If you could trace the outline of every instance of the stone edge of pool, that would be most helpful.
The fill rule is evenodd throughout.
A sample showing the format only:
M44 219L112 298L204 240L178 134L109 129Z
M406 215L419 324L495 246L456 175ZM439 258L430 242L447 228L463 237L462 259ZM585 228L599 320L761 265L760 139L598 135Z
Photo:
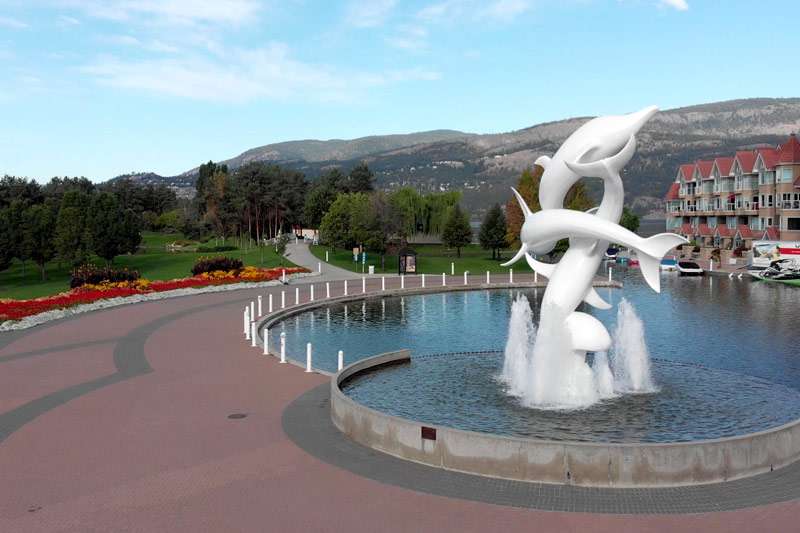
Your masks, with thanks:
M716 483L749 477L779 469L800 459L800 419L760 432L718 439L673 443L597 443L520 438L434 426L380 412L360 404L342 392L341 385L358 374L387 365L408 363L411 357L409 349L381 354L352 363L331 378L331 419L338 430L360 444L395 457L449 470L511 480L592 487L635 488L671 487Z

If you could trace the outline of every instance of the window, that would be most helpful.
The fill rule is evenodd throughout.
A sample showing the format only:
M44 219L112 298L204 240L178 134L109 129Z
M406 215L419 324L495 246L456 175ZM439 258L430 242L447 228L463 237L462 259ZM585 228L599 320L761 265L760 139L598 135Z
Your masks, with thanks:
M781 169L782 170L781 177L781 182L791 182L792 180L792 170L790 167L786 167Z
M796 231L800 230L800 218L796 217L789 217L791 218L787 218L787 229Z
M773 224L773 218L769 217L767 219L767 224L768 226L772 226Z

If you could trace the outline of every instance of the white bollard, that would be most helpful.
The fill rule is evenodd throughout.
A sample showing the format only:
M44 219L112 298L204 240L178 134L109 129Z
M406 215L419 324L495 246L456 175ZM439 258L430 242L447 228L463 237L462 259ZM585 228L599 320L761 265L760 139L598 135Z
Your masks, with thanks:
M610 266L608 269L608 282L611 283L612 281L612 269Z
M709 271L712 272L713 272L713 259L709 259Z
M285 269L282 269L282 282L285 283L286 283L286 273Z
M463 275L464 281L464 285L467 285L468 283L468 278L467 280L468 272L469 271L465 271Z
M250 304L250 314L249 316L251 321L254 321L256 317L255 312L255 305L254 301L251 301Z
M295 305L298 305L299 303L299 287L296 287L295 292Z
M451 262L451 275L454 275L454 262Z
M263 344L263 354L268 356L269 352L269 331L268 329L264 329Z
M271 294L269 294L268 301L268 312L271 313L273 312L273 295Z
M403 275L401 275L401 289L403 289L405 288L404 285L405 276Z
M248 315L249 313L249 307L245 306L243 314L243 321L244 325L243 329L243 333L246 337L248 335L249 319Z
M347 296L348 294L348 284L347 280L344 280L344 296Z
M252 323L251 321L251 334L250 332L251 340L251 346L256 348L257 344L257 324L254 320Z
M280 336L280 363L286 363L286 333L282 332Z
M322 262L318 262L318 272L320 273L322 272L321 263Z
M330 282L326 282L326 298L330 298Z
M325 253L325 261L328 262L329 260L329 253L327 250Z
M487 285L490 284L490 272L488 271L486 271L486 283Z
M281 307L282 309L285 308L285 291L282 291L281 294Z
M308 373L312 372L312 345L311 343L307 343L306 350L306 370L304 370Z
M509 283L512 284L513 284L513 269L509 269Z
M338 350L338 371L342 370L344 366L344 354L342 350Z
M446 277L445 273L442 273L442 286L446 286Z
M309 298L313 303L314 299L314 284L310 285L310 296Z
M381 280L381 290L384 291L385 291L385 277L382 277Z
M424 272L421 276L421 287L424 288L425 288L425 276Z
M365 277L362 277L362 293L365 293L366 291L366 281Z
M258 316L261 317L263 313L262 312L262 296L260 295L259 294L257 298L258 306Z

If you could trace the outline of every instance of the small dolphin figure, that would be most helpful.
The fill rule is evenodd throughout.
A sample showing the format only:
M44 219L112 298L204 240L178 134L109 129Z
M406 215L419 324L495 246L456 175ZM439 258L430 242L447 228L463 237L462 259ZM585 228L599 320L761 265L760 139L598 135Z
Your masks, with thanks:
M509 266L524 257L533 270L550 279L542 301L542 320L561 322L570 339L572 348L579 355L589 351L607 351L611 345L610 335L604 326L593 316L576 311L582 300L599 309L611 308L592 288L592 283L609 243L616 242L637 251L643 276L652 289L660 293L660 261L671 248L688 241L679 235L664 233L645 239L619 225L623 205L624 193L620 172L633 156L636 148L635 134L657 111L657 107L650 107L629 115L600 117L587 122L567 139L552 158L542 157L536 163L546 167L539 186L540 212L533 213L519 193L512 189L526 218L520 233L521 247L517 254L502 266ZM600 206L585 213L564 208L563 203L568 191L582 176L602 178L604 185L604 194ZM570 238L570 247L557 264L542 263L530 256L529 252L538 255L548 253L559 239Z

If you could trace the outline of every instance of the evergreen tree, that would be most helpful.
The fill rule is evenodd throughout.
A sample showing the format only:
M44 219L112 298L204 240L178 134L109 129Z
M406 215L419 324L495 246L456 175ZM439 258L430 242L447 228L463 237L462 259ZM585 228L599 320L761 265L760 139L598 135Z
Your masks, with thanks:
M451 210L449 215L446 221L440 238L447 248L455 248L457 252L457 256L460 257L461 248L467 245L471 242L472 232L467 215L461 209L459 204L456 204Z
M370 170L366 163L362 161L362 162L353 168L349 174L347 181L347 192L370 192L374 190L374 175Z
M70 190L63 194L57 218L54 239L54 244L58 257L72 265L77 265L85 261L88 251L88 238L86 222L86 214L89 204L89 199L88 195L78 190Z
M46 263L54 258L56 252L53 242L56 223L56 210L55 201L52 200L30 206L25 212L24 219L24 241L27 254L40 268L42 280L46 280Z
M303 214L304 221L307 226L311 228L319 228L319 227L324 216L336 198L337 194L336 190L321 182L315 185L306 197L304 205Z
M11 224L10 212L9 208L0 209L0 271L6 270L11 264L14 257L14 238L13 233L14 229Z
M499 204L495 204L487 213L481 226L479 234L479 241L483 249L491 249L492 253L492 259L499 258L501 249L505 247L506 243L506 218Z
M639 228L640 224L640 220L639 216L634 213L626 206L624 206L620 221L620 225L631 231L635 233Z
M108 263L112 262L115 256L132 251L131 247L135 239L132 235L133 230L139 231L131 214L121 209L115 195L105 192L95 196L91 203L87 219L87 223L90 244L93 252Z

